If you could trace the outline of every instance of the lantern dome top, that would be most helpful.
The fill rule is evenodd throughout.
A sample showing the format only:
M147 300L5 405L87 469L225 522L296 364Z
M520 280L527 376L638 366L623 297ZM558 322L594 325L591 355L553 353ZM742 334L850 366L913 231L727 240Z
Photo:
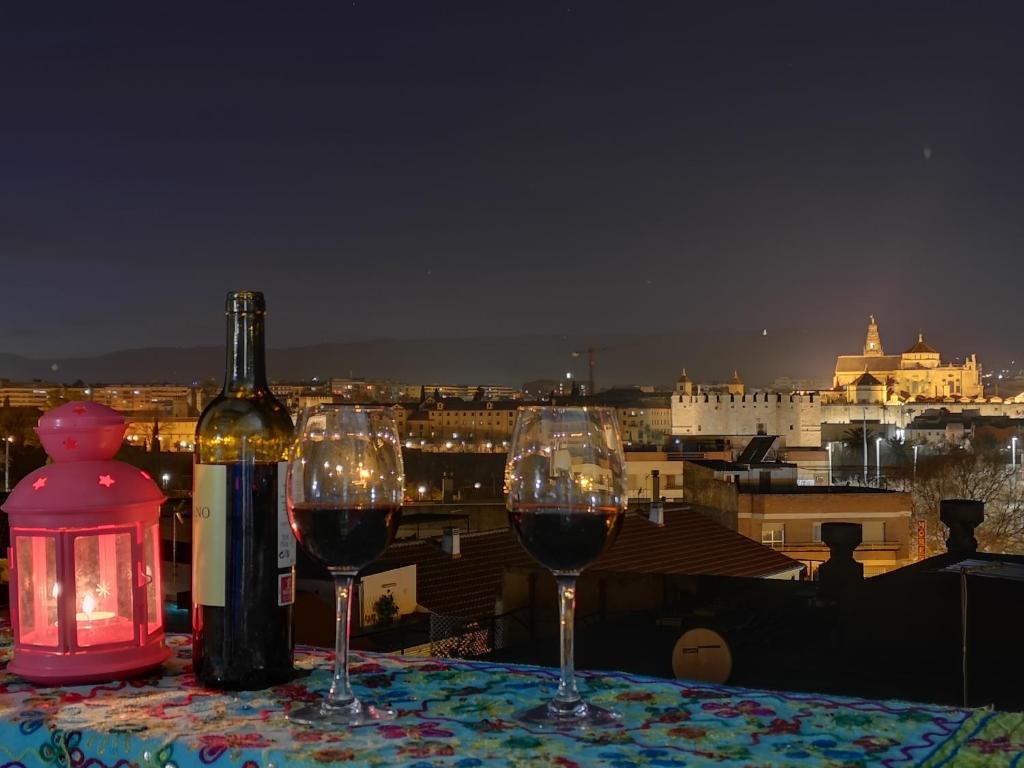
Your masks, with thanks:
M22 479L12 491L2 510L10 514L29 513L72 514L92 511L119 510L144 505L150 508L161 504L166 499L147 472L119 461L108 460L104 461L82 461L53 463L37 469Z
M40 419L36 430L53 463L37 469L21 480L11 493L2 509L9 514L32 513L40 525L47 525L58 518L65 521L84 515L133 519L142 514L153 515L165 498L156 484L145 471L113 459L122 442L126 427L124 417L112 409L90 402L71 402L47 412Z
M45 413L39 420L36 430L45 449L55 462L83 461L113 459L121 445L126 428L125 418L115 410L95 403L77 401L67 403Z
M85 401L76 401L66 403L48 411L41 416L38 423L39 429L54 430L65 428L78 429L110 425L121 425L125 423L124 417L118 412L108 407L96 403Z

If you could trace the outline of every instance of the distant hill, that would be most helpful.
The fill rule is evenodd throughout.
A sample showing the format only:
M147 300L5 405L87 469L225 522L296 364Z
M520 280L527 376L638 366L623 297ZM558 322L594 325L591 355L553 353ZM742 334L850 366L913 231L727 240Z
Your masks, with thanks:
M705 334L661 333L608 335L594 337L562 336L481 337L436 339L386 339L274 349L268 351L269 375L278 380L352 375L410 382L483 383L518 385L535 378L561 378L568 370L584 382L587 376L586 355L574 357L571 351L593 346L597 349L596 377L598 388L624 384L672 385L684 366L696 381L727 381L735 367L750 386L766 383L780 375L829 378L834 362L829 352L811 356L783 340L756 338L733 339L711 338ZM25 380L37 378L68 383L78 379L88 383L145 382L185 383L223 377L223 348L212 347L154 348L123 350L98 356L41 360L0 353L0 379Z

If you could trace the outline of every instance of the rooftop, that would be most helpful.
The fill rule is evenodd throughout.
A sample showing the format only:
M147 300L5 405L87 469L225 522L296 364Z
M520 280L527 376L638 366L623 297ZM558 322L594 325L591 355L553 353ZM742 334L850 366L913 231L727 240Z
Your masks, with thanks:
M799 562L724 527L694 508L673 507L665 510L665 526L656 526L634 511L628 512L616 543L587 570L594 571L675 575L714 575L748 577L768 577L799 568ZM417 565L417 601L432 612L444 615L470 617L493 615L504 572L507 567L540 569L539 565L524 551L510 528L460 536L461 557L453 558L441 550L435 541L396 542L366 573L379 572L412 564Z

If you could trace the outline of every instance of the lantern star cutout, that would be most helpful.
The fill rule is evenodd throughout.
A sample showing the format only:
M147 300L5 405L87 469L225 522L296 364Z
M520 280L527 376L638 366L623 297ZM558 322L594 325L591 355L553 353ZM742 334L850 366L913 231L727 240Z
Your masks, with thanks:
M46 486L47 480L45 477L40 477L33 482L32 487L36 492Z
M109 474L99 475L98 482L99 484L109 489L116 481Z
M99 582L96 587L96 592L99 597L108 597L110 594L110 590L108 585L104 582Z
M87 409L83 406L80 405L73 408L72 411L77 415L82 415L86 413Z
M78 444L77 440L73 438L68 438L64 440L64 447L69 450L73 450L77 448Z

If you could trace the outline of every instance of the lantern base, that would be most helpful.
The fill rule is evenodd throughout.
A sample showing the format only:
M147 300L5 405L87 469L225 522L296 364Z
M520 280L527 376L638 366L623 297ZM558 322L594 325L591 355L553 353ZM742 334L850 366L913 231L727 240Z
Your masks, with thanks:
M140 676L155 669L171 655L170 649L165 646L161 637L158 642L154 639L145 646L99 651L90 650L73 653L49 652L15 646L14 657L7 666L8 671L28 681L43 685L73 685L97 683Z

